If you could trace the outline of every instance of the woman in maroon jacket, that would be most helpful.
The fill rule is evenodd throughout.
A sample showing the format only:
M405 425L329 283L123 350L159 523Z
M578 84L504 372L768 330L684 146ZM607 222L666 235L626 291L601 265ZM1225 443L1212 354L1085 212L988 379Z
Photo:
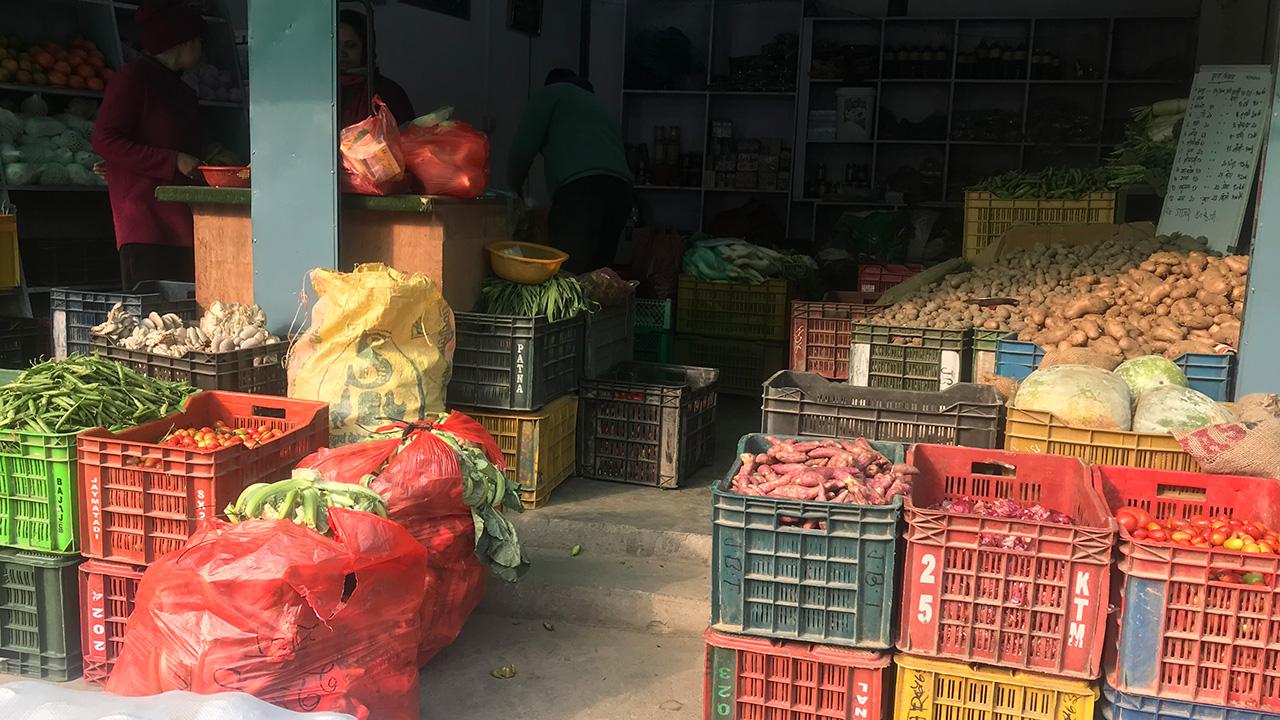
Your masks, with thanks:
M367 18L363 13L348 9L340 12L338 30L338 50L340 70L340 128L344 128L364 120L371 114L368 102L367 89L368 80L366 64L373 61L374 95L380 97L394 117L397 124L403 124L415 118L413 106L407 94L400 85L381 74L376 64L376 57L370 57L368 45Z
M201 59L203 19L180 0L144 0L134 15L146 53L117 72L108 85L94 126L93 149L103 158L120 257L122 285L126 291L145 280L194 280L194 267L192 215L188 207L180 203L158 202L154 192L159 185L181 184L196 171L200 144L199 109L196 93L181 79L181 71L195 66Z

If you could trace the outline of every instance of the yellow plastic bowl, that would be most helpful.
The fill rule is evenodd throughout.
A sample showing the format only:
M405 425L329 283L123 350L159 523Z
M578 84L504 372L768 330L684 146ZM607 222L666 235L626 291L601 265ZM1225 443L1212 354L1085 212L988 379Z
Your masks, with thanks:
M569 255L557 249L544 245L511 241L490 243L486 247L493 272L502 279L519 284L540 284L547 281L558 273L562 264L568 259Z

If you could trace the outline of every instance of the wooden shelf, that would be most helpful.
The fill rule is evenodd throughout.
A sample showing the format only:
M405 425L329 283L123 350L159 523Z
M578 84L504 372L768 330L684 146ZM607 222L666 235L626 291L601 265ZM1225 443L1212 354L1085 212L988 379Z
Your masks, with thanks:
M46 85L42 86L11 83L0 83L0 91L7 91L64 96L93 98L99 100L104 96L101 91Z

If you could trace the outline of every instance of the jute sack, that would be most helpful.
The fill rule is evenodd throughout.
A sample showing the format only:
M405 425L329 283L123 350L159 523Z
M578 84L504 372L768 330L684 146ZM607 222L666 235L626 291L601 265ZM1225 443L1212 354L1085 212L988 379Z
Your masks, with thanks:
M1258 422L1217 424L1191 431L1175 433L1175 437L1186 452L1195 458L1205 472L1216 474L1228 474L1275 478L1280 477L1280 419L1273 418Z

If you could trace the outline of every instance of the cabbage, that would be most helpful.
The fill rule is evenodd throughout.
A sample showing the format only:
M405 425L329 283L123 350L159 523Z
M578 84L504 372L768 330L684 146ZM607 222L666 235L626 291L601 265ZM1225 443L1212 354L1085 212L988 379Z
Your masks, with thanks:
M19 145L17 149L23 161L34 163L39 163L47 161L50 155L50 146L45 142L41 141L39 142L24 142Z
M74 153L73 162L82 165L87 168L92 168L98 162L102 160L100 156L90 151L79 151Z
M46 159L47 162L63 165L72 163L74 159L74 155L72 151L64 148L54 148L49 153Z
M1140 398L1146 392L1154 388L1164 386L1173 386L1188 387L1188 381L1180 368L1170 360L1160 356L1149 355L1128 360L1117 367L1114 372L1126 382L1135 398Z
M70 163L65 166L68 177L70 183L77 185L96 185L96 175L89 169L80 164Z
M22 122L14 112L4 108L0 108L0 127L15 135L22 133Z
M7 163L20 162L24 159L22 153L13 145L9 143L0 143L0 162Z
M46 163L39 166L39 181L41 185L63 185L69 183L69 177L64 164Z
M1114 374L1094 367L1079 365L1057 365L1035 371L1023 381L1011 405L1019 409L1049 412L1068 425L1089 428L1129 430L1131 422L1131 394L1125 382Z
M1138 400L1133 420L1133 429L1138 432L1151 433L1168 433L1174 430L1192 430L1210 425L1236 421L1231 413L1208 396L1192 389L1176 385L1165 385L1147 390Z
M52 118L39 116L29 116L23 116L24 132L28 135L38 137L50 137L58 135L67 129L64 124Z
M5 178L7 183L10 187L19 186L24 186L33 184L37 176L38 172L37 166L29 163L15 162L15 163L5 163Z

